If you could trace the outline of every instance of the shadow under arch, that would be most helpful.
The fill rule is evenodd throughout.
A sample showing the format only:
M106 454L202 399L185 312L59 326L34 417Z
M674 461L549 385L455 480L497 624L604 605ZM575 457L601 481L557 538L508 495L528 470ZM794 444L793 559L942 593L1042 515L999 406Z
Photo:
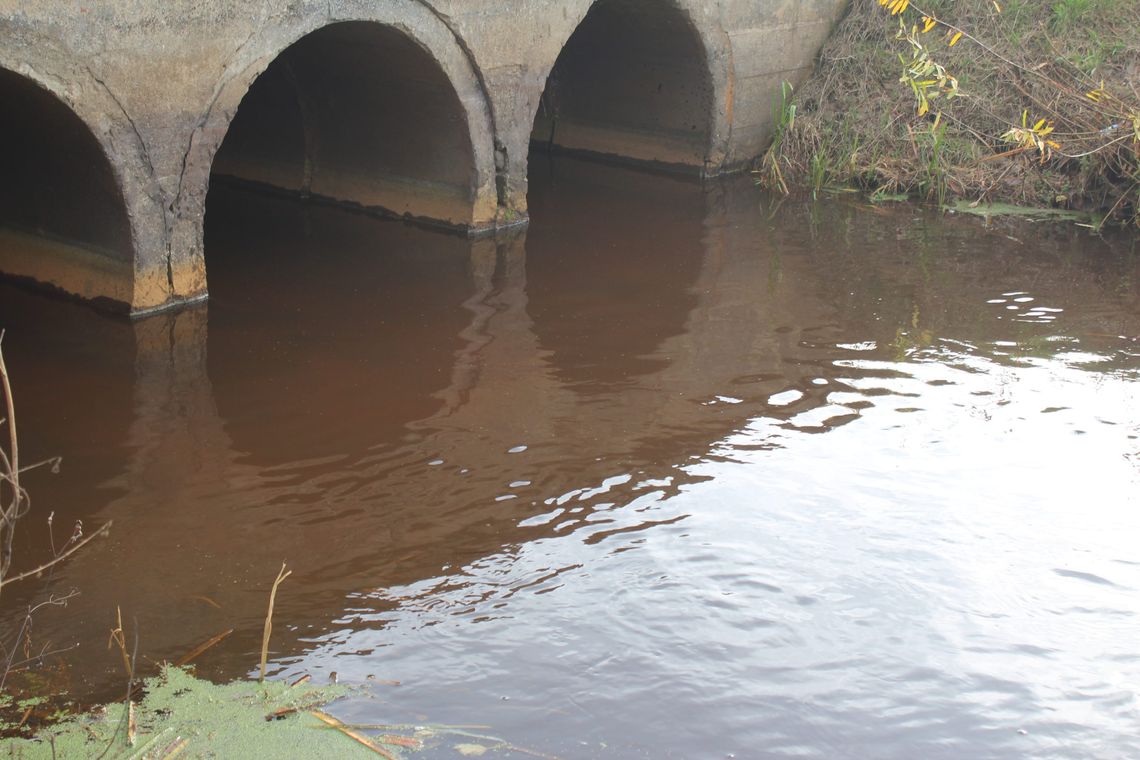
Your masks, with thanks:
M213 160L211 177L235 179L302 196L349 204L390 215L414 218L465 229L479 222L480 170L465 107L449 76L429 50L398 27L372 21L340 21L308 33L282 51L249 86Z
M7 115L0 123L0 139L6 147L0 168L0 271L107 305L118 311L134 303L135 242L130 218L117 172L106 151L87 123L62 99L32 79L0 67L0 93Z
M687 0L596 0L564 45L551 70L535 116L531 140L532 150L575 153L705 176L721 173L727 150L732 94L730 57L731 45L717 25L699 18L699 10L688 8Z

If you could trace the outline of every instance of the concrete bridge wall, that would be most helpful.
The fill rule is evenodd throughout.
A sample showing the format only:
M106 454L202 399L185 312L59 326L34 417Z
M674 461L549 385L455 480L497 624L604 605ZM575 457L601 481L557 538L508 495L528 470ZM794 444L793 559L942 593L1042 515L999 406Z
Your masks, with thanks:
M528 149L581 151L710 177L741 168L765 148L781 80L801 81L847 0L459 0L171 0L161 4L141 0L37 1L0 0L0 95L7 111L0 130L0 271L142 314L207 296L204 226L210 180L239 182L455 227L475 235L526 222Z

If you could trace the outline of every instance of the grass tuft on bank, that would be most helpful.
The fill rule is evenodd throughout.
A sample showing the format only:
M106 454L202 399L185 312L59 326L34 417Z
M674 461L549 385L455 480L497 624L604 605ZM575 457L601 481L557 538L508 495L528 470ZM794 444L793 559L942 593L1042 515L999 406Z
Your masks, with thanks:
M876 0L854 0L819 56L816 73L797 93L784 92L775 105L777 136L757 171L760 183L772 189L820 192L830 187L857 187L881 196L904 194L933 202L1000 203L1093 212L1099 222L1140 224L1140 61L1140 0L929 0L903 3L897 16ZM921 116L913 82L934 82L934 75L899 81L915 52L900 32L900 18L904 31L919 41L929 58L952 76L958 97L947 97L947 81L925 86L933 95Z

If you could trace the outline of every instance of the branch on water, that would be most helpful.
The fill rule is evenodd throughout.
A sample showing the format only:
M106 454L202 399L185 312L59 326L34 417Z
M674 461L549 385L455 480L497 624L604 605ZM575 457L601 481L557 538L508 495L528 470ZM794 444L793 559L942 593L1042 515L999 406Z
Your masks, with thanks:
M4 578L0 583L4 585L36 576L57 564L91 541L109 531L114 521L108 521L98 530L75 544L53 559L33 569L8 578Z

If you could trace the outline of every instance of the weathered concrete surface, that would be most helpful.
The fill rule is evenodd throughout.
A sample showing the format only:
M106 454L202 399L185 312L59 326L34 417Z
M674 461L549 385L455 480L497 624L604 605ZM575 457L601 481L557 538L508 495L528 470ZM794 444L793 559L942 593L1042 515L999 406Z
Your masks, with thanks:
M0 0L0 94L6 104L0 248L0 272L46 283L83 297L112 300L136 315L205 297L207 290L203 230L211 175L480 232L525 220L529 144L664 164L708 176L738 169L762 151L769 137L774 97L782 80L797 82L808 74L816 51L846 5L846 0L347 0L173 0L160 4L134 0L95 0L83 6L61 0Z

